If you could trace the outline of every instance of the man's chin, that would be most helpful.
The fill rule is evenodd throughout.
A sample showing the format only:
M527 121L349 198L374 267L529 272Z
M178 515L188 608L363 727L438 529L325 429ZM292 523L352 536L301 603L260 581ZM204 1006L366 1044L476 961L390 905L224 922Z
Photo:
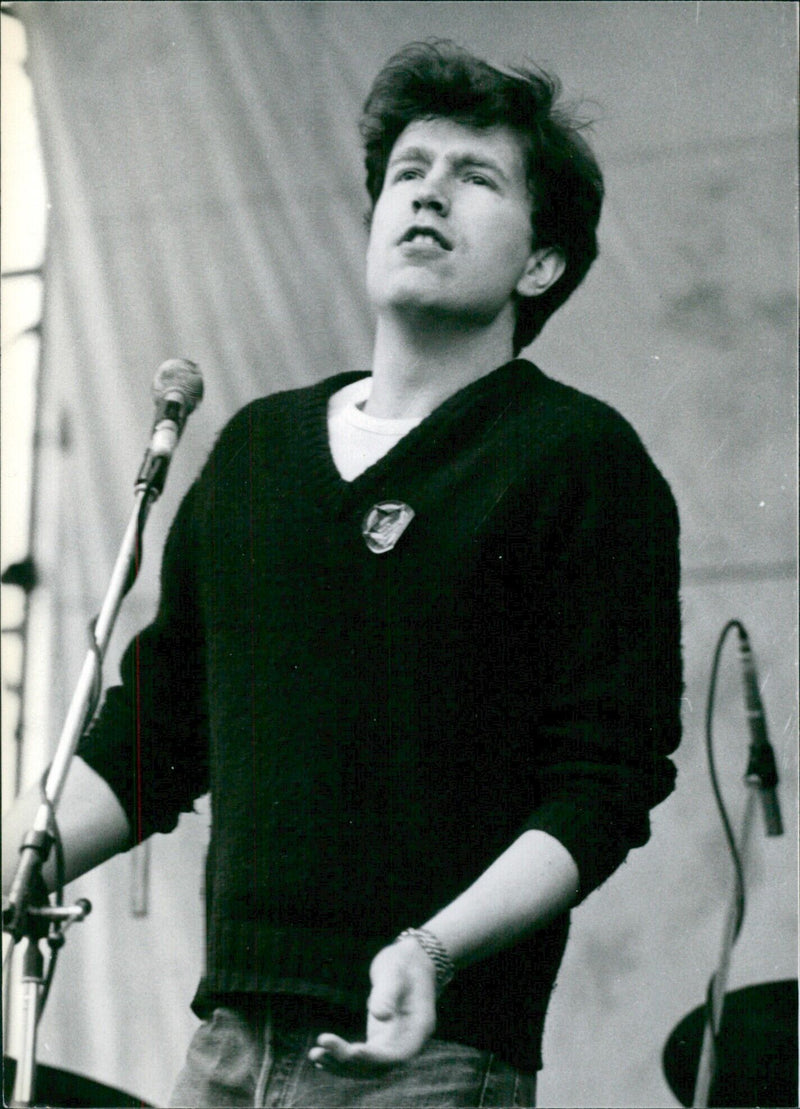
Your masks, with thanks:
M386 312L401 320L407 320L418 326L438 326L445 330L474 330L489 326L494 322L498 314L487 309L485 305L471 305L440 295L417 293L394 297L385 306Z

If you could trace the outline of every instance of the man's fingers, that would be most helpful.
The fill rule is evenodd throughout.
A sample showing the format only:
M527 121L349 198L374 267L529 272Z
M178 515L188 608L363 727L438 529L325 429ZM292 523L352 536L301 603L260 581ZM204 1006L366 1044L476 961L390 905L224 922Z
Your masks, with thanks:
M387 1046L361 1042L351 1043L332 1033L323 1033L318 1036L315 1047L310 1048L309 1059L314 1062L318 1061L345 1065L365 1063L370 1064L388 1064L398 1061L403 1055L402 1050L393 1050Z
M309 1059L313 1062L329 1062L342 1063L348 1061L352 1056L355 1047L340 1037L332 1033L323 1033L318 1036L315 1046L309 1051Z
M401 1060L404 1056L384 1048L364 1043L350 1043L331 1033L323 1033L317 1039L316 1045L310 1049L308 1057L315 1066L336 1072L343 1071L354 1074L386 1069Z

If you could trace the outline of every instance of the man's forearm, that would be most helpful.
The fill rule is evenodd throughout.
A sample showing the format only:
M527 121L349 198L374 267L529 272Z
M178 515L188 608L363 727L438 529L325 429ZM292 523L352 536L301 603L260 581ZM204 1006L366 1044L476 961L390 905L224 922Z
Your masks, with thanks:
M57 820L64 848L66 881L70 881L130 846L130 826L124 811L107 783L80 758L74 758L58 805ZM3 897L7 895L17 867L22 840L33 824L41 803L38 784L20 797L3 820L2 867ZM42 872L46 883L52 889L55 882L53 852Z
M545 832L532 830L521 835L467 890L423 925L441 943L457 968L489 955L566 910L576 900L579 883L578 868L572 856L560 842ZM435 956L428 950L430 937L408 936L383 948L373 960L370 971L372 987L369 998L366 1042L353 1044L332 1033L321 1033L308 1055L316 1066L344 1072L372 1067L380 1069L412 1058L427 1041L436 1024L436 988L441 985Z
M572 856L560 842L546 832L532 829L524 833L465 891L424 925L441 941L456 966L463 966L485 957L514 942L530 931L543 925L576 902L579 885L578 868Z

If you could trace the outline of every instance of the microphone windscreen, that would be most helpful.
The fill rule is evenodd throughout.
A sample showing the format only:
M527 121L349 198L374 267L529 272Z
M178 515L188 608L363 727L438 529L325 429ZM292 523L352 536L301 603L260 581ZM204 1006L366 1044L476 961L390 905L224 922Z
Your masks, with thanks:
M185 400L187 416L203 398L203 380L201 372L196 364L186 359L169 359L160 365L153 380L152 395L157 404L169 393L179 392Z

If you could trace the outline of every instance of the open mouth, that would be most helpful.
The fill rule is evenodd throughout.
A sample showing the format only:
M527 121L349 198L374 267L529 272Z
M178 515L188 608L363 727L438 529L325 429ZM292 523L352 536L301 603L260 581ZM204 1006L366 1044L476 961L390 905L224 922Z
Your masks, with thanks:
M400 244L415 242L422 244L427 243L433 243L448 251L453 249L452 243L442 234L437 230L431 227L426 226L414 225L404 234L400 240Z

